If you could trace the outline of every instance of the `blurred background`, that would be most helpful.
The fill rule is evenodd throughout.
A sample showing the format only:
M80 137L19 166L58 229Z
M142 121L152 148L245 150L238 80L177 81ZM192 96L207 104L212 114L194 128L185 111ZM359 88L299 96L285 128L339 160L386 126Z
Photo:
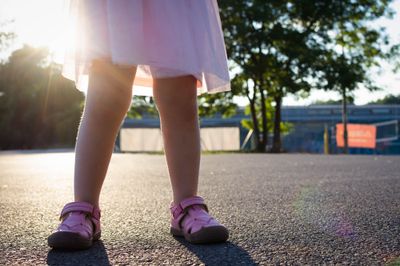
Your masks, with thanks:
M228 54L232 86L232 92L204 95L198 98L203 151L287 152L371 154L400 154L399 124L400 120L400 75L400 0L380 1L320 1L300 0L288 1L248 0L238 1L218 0ZM64 26L68 3L64 0L0 0L0 150L74 148L79 122L84 106L85 94L77 90L73 82L64 78L61 73L65 35L61 30ZM151 97L136 97L132 98L132 106L121 126L115 147L116 152L162 151L162 145L158 115Z

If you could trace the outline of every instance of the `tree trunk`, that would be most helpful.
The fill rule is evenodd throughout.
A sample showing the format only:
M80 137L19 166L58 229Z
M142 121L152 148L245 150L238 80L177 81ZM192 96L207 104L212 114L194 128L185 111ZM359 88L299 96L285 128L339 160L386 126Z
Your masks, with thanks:
M344 132L343 133L344 142L344 146L343 150L344 154L348 154L348 140L347 121L347 105L346 92L346 88L343 88L342 91L342 97L343 95L342 104L342 120Z
M255 105L255 101L251 101L250 104L251 114L253 123L253 127L256 143L256 151L259 152L263 152L264 150L262 142L260 139L260 134L259 127L258 123L256 110Z
M246 89L246 95L248 99L250 104L250 108L253 125L254 135L255 135L256 147L256 151L260 152L262 149L262 144L260 141L260 134L255 105L256 101L256 90L254 87L253 97L250 96L250 93L248 89Z
M281 120L281 113L282 97L279 95L274 97L274 100L276 104L275 107L274 125L273 134L273 143L272 150L270 151L277 153L281 152L281 130L280 126Z
M260 84L259 91L260 89L261 99L261 106L262 124L262 139L260 145L262 145L261 150L258 151L265 152L267 144L268 144L268 138L267 119L267 112L265 104L266 101L264 93L265 93L263 88Z

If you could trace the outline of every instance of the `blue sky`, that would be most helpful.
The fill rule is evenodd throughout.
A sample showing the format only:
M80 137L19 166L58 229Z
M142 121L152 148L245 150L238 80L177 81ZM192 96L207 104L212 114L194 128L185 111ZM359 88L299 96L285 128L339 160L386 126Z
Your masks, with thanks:
M62 26L64 22L63 17L65 13L64 7L67 0L0 0L0 14L1 22L12 19L15 21L6 26L6 28L16 33L17 37L9 50L0 55L1 58L6 58L11 51L20 47L25 43L28 43L35 46L48 46L54 53L54 57L57 61L61 61L62 54L63 40L62 34L59 30ZM371 75L375 81L384 90L371 93L364 89L360 89L355 92L356 104L364 104L370 101L382 98L389 93L394 94L400 94L400 73L395 74L391 71L392 66L387 63L383 62L381 69L372 71ZM395 0L392 5L397 14L392 20L382 19L375 23L376 26L385 26L391 37L393 43L400 43L400 0ZM292 96L286 97L283 102L284 105L307 105L317 100L340 99L340 95L333 92L329 92L313 91L308 99L302 99ZM236 99L241 106L247 104L247 99Z

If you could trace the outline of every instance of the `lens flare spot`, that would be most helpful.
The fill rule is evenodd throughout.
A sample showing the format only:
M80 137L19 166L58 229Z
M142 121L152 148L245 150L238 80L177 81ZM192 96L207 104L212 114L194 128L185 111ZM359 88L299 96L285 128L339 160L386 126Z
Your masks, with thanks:
M341 208L340 210L332 206L324 194L315 186L308 186L304 187L299 191L298 195L292 205L294 212L300 219L303 223L310 224L318 230L332 236L354 239L356 236L354 228L351 222L347 217L345 212Z

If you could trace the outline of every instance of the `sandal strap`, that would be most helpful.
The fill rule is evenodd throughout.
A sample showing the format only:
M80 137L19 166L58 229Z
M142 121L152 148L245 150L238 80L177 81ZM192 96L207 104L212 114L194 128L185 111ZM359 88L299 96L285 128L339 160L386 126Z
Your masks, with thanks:
M97 207L87 202L69 202L71 203L67 203L62 210L60 215L60 219L61 221L62 217L71 212L76 211L80 211L91 215L91 217L97 220L99 220L101 215L100 214L100 209Z
M180 203L176 204L171 203L171 207L170 208L172 215L174 219L177 219L179 226L181 226L181 222L186 215L189 207L195 205L202 205L206 211L207 212L209 212L208 207L205 203L203 198L199 196L195 196L184 199Z

